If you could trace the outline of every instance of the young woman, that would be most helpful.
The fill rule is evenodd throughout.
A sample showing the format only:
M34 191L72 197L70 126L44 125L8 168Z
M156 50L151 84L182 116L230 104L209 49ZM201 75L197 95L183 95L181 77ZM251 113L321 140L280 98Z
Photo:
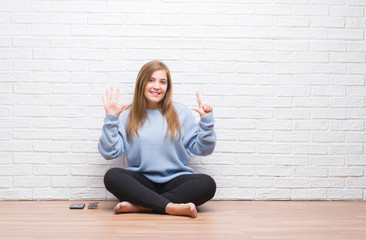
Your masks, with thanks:
M204 174L194 174L193 170L186 165L190 159L190 153L204 156L212 153L216 143L216 135L214 129L214 120L211 106L202 103L197 92L198 108L192 109L200 114L200 120L198 124L190 110L183 105L172 103L172 82L168 67L160 61L152 61L145 64L141 69L137 77L134 95L132 104L118 105L119 89L118 87L115 94L113 87L106 91L106 98L102 98L106 112L102 134L99 140L98 147L100 153L106 159L114 159L125 153L128 165L128 169L114 168L108 170L104 177L104 182L106 189L119 199L120 203L116 204L114 213L156 211L173 215L185 215L195 218L197 214L196 206L203 204L214 196L216 189L215 181L209 176Z

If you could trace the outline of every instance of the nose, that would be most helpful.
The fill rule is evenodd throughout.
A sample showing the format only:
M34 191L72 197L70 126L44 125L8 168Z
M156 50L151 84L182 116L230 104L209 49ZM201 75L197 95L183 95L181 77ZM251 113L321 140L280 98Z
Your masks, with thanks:
M159 89L160 85L159 87L159 83L160 82L156 81L153 83L153 89Z

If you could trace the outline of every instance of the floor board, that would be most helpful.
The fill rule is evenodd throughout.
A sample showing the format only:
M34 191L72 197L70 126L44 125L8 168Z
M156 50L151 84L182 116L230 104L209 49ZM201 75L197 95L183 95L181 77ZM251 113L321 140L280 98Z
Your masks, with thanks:
M366 202L338 201L211 201L198 208L199 212L196 219L186 217L147 213L113 214L112 211L117 201L100 201L98 209L69 210L69 205L76 201L5 201L0 203L0 239L23 239L27 240L40 239L158 239L261 239L279 240L314 239L349 240L353 239L362 240L366 239ZM79 201L84 203L88 206L88 201Z

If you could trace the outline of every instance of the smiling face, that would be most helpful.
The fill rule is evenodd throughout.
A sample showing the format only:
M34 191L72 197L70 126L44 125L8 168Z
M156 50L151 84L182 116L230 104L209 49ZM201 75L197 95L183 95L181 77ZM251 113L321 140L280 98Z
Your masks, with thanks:
M167 75L166 71L162 70L158 70L154 72L153 72L146 85L144 93L147 105L147 108L159 108L159 104L163 99L166 93L168 85Z

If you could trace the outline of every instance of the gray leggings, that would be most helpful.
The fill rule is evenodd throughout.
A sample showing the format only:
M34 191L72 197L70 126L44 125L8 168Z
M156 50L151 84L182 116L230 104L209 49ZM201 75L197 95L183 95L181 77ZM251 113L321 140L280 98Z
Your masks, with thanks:
M185 203L192 202L197 206L201 205L211 199L212 199L216 191L216 184L212 177L204 174L187 174L179 176L165 183L155 183L146 178L143 174L119 168L113 168L108 170L104 177L104 182L106 189L119 199L119 201L126 201L160 212L165 213L165 207L169 202L176 203Z

